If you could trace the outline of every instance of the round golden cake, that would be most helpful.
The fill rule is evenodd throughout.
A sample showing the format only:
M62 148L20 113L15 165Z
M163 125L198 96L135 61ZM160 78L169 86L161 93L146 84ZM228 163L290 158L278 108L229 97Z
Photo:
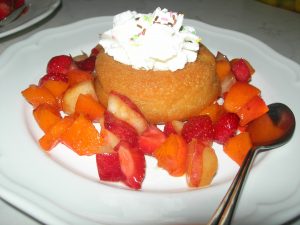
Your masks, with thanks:
M110 56L106 54L102 48L96 59L96 73L95 86L96 92L101 103L107 107L108 96L111 91L115 91L128 97L136 104L149 122L155 124L164 123L168 121L177 120L183 121L193 116L199 115L200 111L216 100L220 93L220 85L217 77L215 73L215 57L204 45L200 44L200 47L196 61L191 63L187 63L183 69L173 71L164 71L144 70L134 69L132 66L123 64L115 60Z

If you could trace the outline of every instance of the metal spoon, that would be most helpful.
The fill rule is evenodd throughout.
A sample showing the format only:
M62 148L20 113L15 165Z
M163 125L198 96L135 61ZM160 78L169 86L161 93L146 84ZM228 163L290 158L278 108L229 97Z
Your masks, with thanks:
M27 4L24 4L15 10L10 14L6 17L4 19L0 20L0 27L4 26L10 23L16 19L23 11L27 6Z
M285 105L281 103L275 103L270 105L269 106L269 112L264 116L267 118L262 118L260 121L256 120L249 124L247 130L250 134L254 146L248 153L244 160L242 165L239 170L230 187L219 206L213 215L207 225L229 225L231 222L238 198L246 178L257 154L261 152L270 150L281 146L287 143L293 135L296 124L295 118L293 113L290 108ZM270 132L270 135L264 135L264 137L260 137L259 135L255 135L255 132L258 132L258 128L263 127L265 131L268 125L270 128L270 123L264 122L268 120L267 116L271 122L274 132ZM261 132L261 134L266 134L265 132Z

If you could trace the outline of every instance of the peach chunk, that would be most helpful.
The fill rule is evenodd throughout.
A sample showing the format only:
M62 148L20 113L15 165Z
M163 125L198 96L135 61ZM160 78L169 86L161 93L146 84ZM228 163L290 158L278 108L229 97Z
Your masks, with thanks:
M64 94L62 101L62 105L63 111L67 114L71 114L75 112L75 108L78 97L81 94L88 94L92 96L96 101L97 99L97 95L96 95L93 83L91 80L89 80L76 84L75 86L68 88L66 92Z
M71 126L74 120L75 119L71 116L67 116L60 120L52 126L51 127L39 141L40 146L46 151L48 151L55 147L61 140L61 137L63 133L67 130L67 128Z
M67 89L69 85L66 82L62 81L51 80L47 80L41 85L44 87L48 89L54 97L59 98L61 98L63 94Z
M210 147L204 144L200 140L193 139L188 145L187 167L186 176L187 183L189 187L204 187L210 185L217 171L218 167L218 160L214 150Z
M100 153L100 148L102 144L100 140L100 135L96 128L94 126L92 122L86 118L85 117L84 115L80 114L75 120L72 125L68 128L66 132L64 132L61 138L63 144L67 146L79 155L92 155L98 153Z
M158 166L165 169L172 176L181 176L185 173L186 169L187 153L187 145L184 140L180 135L171 133L166 140L159 148L154 151L154 155L156 158L158 162Z
M264 101L260 96L255 96L241 108L237 111L237 114L240 118L240 126L244 126L248 124L250 122L266 113L269 109L265 102Z
M53 96L49 90L44 87L42 87L35 85L30 85L28 88L22 91L22 94L27 101L28 102L32 105L33 105L34 108L42 104L47 104L56 107L58 107L58 105L55 97Z
M248 83L242 82L236 82L229 90L225 98L224 105L225 110L229 112L237 113L237 111L241 108L249 101L255 96L261 95L260 94L260 90L252 85Z
M68 82L70 86L71 87L77 84L88 80L92 81L94 77L93 76L91 73L78 69L72 69L74 70L70 70L67 74L68 80Z
M60 119L61 121L61 116L58 110L48 105L44 104L39 106L33 110L33 113L34 117L38 124L41 129L46 133L50 127L57 123Z
M75 107L75 112L79 114L81 113L83 114L92 121L95 122L99 121L100 118L103 117L105 109L95 98L88 94L84 95L85 94L80 94L78 97Z
M238 164L241 166L245 157L250 149L252 148L252 144L250 136L248 132L243 132L231 138L226 141L223 147L225 153L233 160Z

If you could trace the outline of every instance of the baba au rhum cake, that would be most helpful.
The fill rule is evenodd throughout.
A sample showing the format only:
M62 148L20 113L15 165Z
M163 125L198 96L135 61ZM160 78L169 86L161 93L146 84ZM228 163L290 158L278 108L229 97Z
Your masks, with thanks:
M108 96L111 91L115 91L128 97L138 106L149 122L157 124L173 120L183 120L199 114L201 110L217 99L220 91L220 87L218 79L215 73L215 57L204 45L200 43L200 39L196 36L194 28L187 26L182 26L183 14L170 12L165 9L158 8L151 14L139 14L135 12L129 11L120 14L114 17L114 25L112 29L104 33L100 41L101 50L97 57L95 68L97 75L95 81L96 92L101 103L107 106Z

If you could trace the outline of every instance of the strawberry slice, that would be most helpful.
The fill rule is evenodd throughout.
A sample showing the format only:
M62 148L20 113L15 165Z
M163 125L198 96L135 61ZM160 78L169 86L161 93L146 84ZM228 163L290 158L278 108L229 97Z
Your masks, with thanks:
M148 155L152 155L155 150L159 147L160 147L162 143L166 140L166 137L164 133L155 126L154 125L150 125L146 131L140 136L138 142L139 148L143 153Z
M129 144L125 142L121 142L118 146L116 150L117 150L119 157L121 169L124 175L125 175L125 179L123 182L129 187L137 190L141 189L142 183L145 177L145 165L146 167L145 157L143 153L136 148L132 148Z
M109 153L96 154L96 160L99 178L104 181L110 181L114 182L121 181L125 179L125 177L121 170L119 156L118 152L114 151L113 151Z
M138 135L136 129L131 126L131 125L124 121L119 119L116 117L111 113L107 111L105 111L104 114L104 128L108 130L117 136L120 140L120 141L124 141L128 143L130 146L134 147L138 145Z

